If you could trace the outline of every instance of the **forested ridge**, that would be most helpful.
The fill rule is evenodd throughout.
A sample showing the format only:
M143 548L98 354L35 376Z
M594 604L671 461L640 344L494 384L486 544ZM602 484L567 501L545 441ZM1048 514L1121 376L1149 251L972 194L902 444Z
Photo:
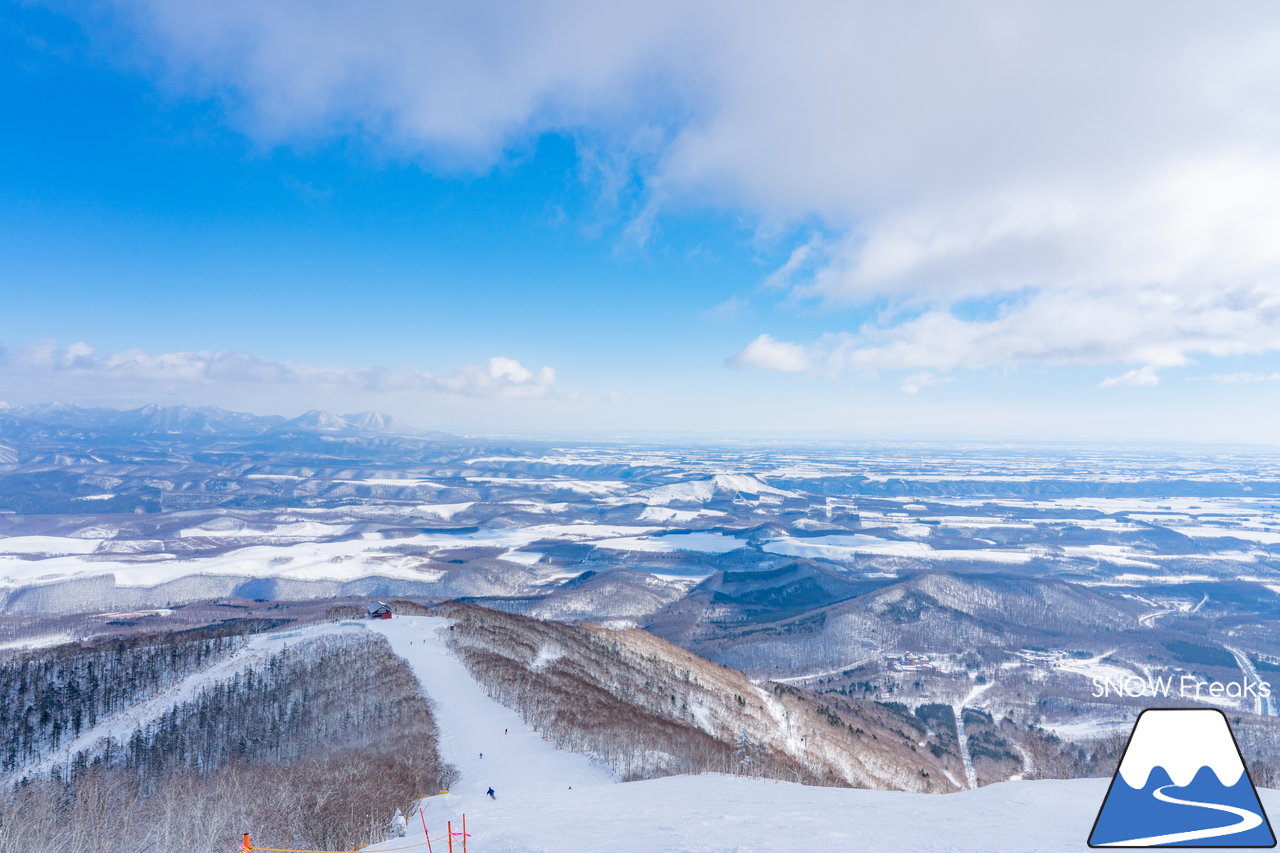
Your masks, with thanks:
M407 809L414 799L451 783L454 770L442 762L437 749L438 733L431 708L410 670L379 635L353 631L310 638L304 633L267 656L206 685L122 737L105 737L47 772L25 779L19 770L10 777L21 781L0 793L0 852L50 850L98 853L155 846L163 851L222 851L246 829L285 847L341 849L381 839L396 808ZM224 636L182 638L167 635L90 649L64 648L41 659L34 654L4 666L5 687L27 700L19 715L28 721L26 760L38 759L53 748L55 723L63 739L76 728L74 711L62 697L106 693L87 703L97 720L156 693L166 680L191 674L233 652L245 640ZM89 732L91 716L81 707L78 726Z

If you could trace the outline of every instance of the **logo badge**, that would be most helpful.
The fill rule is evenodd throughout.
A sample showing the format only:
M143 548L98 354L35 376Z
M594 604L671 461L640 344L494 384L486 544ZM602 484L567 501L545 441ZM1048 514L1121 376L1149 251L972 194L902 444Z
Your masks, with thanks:
M1140 713L1089 838L1089 847L1166 847L1271 848L1277 844L1224 713L1215 709L1150 709Z

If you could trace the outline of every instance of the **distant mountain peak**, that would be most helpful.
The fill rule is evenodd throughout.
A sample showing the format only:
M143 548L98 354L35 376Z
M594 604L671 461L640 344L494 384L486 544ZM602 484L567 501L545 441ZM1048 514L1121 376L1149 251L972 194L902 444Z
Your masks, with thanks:
M718 473L703 477L652 488L643 493L649 503L653 505L666 505L672 503L703 503L717 496L735 496L739 495L770 496L774 498L792 497L795 493L772 487L753 474L737 473Z
M371 410L357 413L343 415L342 420L348 425L369 431L399 435L413 435L421 432L417 428L391 415L378 411Z
M292 419L287 423L298 426L315 429L336 430L351 426L346 420L334 414L320 410L312 409Z

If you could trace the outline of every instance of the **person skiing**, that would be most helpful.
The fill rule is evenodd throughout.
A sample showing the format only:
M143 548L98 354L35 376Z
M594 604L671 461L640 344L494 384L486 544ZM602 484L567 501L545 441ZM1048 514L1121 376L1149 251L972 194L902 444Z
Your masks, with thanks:
M489 787L487 791L487 795L492 799L496 800L495 792L493 788Z
M479 759L483 759L483 752L479 753Z

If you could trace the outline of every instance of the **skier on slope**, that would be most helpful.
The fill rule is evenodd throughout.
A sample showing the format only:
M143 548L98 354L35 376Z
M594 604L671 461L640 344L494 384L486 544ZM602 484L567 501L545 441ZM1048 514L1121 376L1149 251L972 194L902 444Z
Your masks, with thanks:
M492 799L496 800L495 792L493 788L489 787L487 791L487 795Z
M405 837L407 828L406 819L401 810L397 808L392 823L392 834L397 837Z

